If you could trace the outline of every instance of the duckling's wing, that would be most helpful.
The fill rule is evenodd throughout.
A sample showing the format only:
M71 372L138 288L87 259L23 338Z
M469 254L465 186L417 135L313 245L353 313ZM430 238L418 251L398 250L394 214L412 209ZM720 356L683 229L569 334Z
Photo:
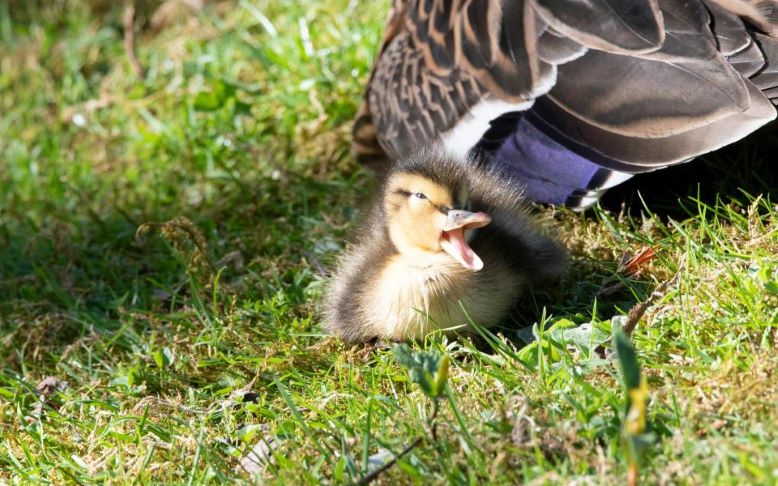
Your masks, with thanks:
M564 173L581 172L581 180L566 183L548 193L547 202L564 202L576 188L594 191L635 173L675 164L739 139L776 117L771 101L778 87L778 2L774 0L596 0L397 0L355 129L355 147L358 155L377 157L384 151L394 158L402 157L419 145L434 145L463 156L477 146L494 155L495 160L513 167L525 179L540 179L558 160ZM521 166L525 160L534 158L535 167Z

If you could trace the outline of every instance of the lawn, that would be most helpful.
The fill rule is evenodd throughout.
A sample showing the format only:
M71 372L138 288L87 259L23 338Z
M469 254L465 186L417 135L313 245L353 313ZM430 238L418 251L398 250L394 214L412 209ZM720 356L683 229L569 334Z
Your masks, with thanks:
M323 334L319 313L327 273L370 192L371 175L356 165L349 152L350 128L381 35L388 2L332 0L188 2L138 0L134 14L136 67L129 61L123 37L124 8L107 0L10 1L0 3L0 483L210 483L263 481L278 484L357 483L372 474L378 483L623 484L633 462L645 484L778 484L778 178L774 167L778 130L769 127L745 142L680 168L649 175L608 194L603 206L579 215L560 208L535 208L538 221L567 244L574 260L568 275L544 292L529 296L516 313L516 325L476 339L437 336L400 350L345 345ZM619 361L612 351L611 329L642 301L650 304L630 336L647 385L647 429L634 432L628 408L646 396L625 393ZM618 263L647 247L657 255L628 277ZM427 359L438 382L420 387L420 372L405 365ZM382 473L377 468L406 452Z

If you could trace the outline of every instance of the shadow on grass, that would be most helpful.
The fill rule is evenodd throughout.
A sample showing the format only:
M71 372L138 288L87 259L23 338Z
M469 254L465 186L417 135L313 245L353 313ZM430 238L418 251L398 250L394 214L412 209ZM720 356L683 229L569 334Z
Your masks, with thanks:
M775 154L778 154L778 126L768 126L747 139L687 163L635 177L606 193L601 202L602 208L614 215L623 212L634 219L626 224L639 224L640 216L649 212L663 221L670 219L680 221L699 215L698 202L715 208L717 202L744 201L747 194L754 197L761 195L772 201L778 200L778 165ZM541 290L529 294L515 307L500 330L518 347L522 347L527 336L527 328L540 321L544 313L553 319L564 317L580 324L594 318L606 320L615 315L625 314L636 304L648 298L656 285L650 279L626 281L621 289L609 295L600 295L605 282L616 278L617 261L601 261L573 254L569 271L560 281ZM597 221L599 216L593 209L583 214L585 218Z
M343 180L327 181L290 175L286 180L254 179L250 192L229 184L221 188L220 196L194 209L183 204L172 207L119 207L120 201L100 207L96 202L69 212L57 207L49 207L38 224L23 209L6 217L14 226L0 229L0 361L13 368L18 367L17 353L43 360L63 355L73 344L99 335L124 350L144 344L138 337L146 333L164 333L176 329L194 337L207 322L234 313L237 306L256 303L244 313L244 327L257 320L278 321L276 312L293 321L312 308L307 288L315 274L304 255L331 253L335 234L344 232L343 222L349 215L338 213L350 196L341 186L354 183ZM185 215L201 238L204 252L184 236L170 234L156 225L143 237L135 237L140 224L161 223ZM259 326L246 339L263 340ZM192 260L200 257L208 261L198 267Z
M692 198L713 206L718 196L725 202L732 199L742 200L745 193L754 196L762 195L775 201L778 194L778 127L774 122L747 138L711 154L703 156L688 163L637 176L607 192L601 200L602 207L613 212L619 212L623 206L633 217L645 211L644 204L653 213L662 218L684 219L696 213L696 204Z
M636 304L648 298L656 284L647 280L623 280L623 288L606 295L601 295L605 283L612 285L615 281L615 263L611 273L601 265L594 265L590 262L574 259L568 272L559 282L552 283L544 289L531 292L518 302L506 320L500 327L500 331L518 348L525 346L530 327L542 320L544 316L549 320L547 325L561 318L580 324L596 320L606 320L618 315L625 315Z

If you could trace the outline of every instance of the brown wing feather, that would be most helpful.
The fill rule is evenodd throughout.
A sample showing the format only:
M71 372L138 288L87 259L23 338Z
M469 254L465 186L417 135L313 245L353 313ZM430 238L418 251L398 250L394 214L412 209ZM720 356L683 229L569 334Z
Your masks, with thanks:
M534 0L533 4L537 12L555 29L581 44L597 49L615 53L628 54L651 52L659 48L664 42L664 31L662 17L657 0L592 0L585 2L574 0Z
M373 118L373 111L369 101L372 81L375 76L375 72L380 65L385 64L382 56L389 45L401 30L405 21L408 0L393 0L392 6L390 10L378 54L366 88L364 100L357 112L352 132L352 148L359 163L370 167L379 172L387 165L386 155L381 147ZM377 109L382 109L379 105Z
M425 56L418 50L408 48L413 41L408 33L404 32L394 38L384 53L384 59L390 61L378 65L374 72L368 97L368 104L381 107L372 113L375 125L381 129L381 146L393 159L411 151L417 146L416 141L434 139L439 132L453 126L482 95L484 89L463 69L454 68L445 76L438 75L428 67Z
M765 33L771 36L778 36L778 2L775 0L706 0L706 3L716 3L721 7L741 17L746 19L751 23L755 25Z
M764 93L774 98L778 74L778 0L558 0L395 0L382 44L354 130L354 144L359 158L374 160L383 152L396 159L421 144L441 144L443 134L471 115L473 107L486 99L517 103L542 97L560 120L548 120L551 124L579 131L574 135L601 151L605 139L617 145L618 160L639 165L647 163L644 150L657 150L648 163L658 165L676 162L719 147L721 141L741 137L776 116ZM663 146L648 142L653 139L668 142Z

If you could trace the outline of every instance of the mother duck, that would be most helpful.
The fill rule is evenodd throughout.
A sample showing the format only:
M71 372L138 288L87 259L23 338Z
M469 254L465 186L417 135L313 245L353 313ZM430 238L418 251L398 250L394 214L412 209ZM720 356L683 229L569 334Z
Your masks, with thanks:
M605 190L637 174L678 164L738 140L775 118L778 101L778 0L394 0L382 42L354 128L354 148L359 160L375 167L406 157L419 146L434 147L464 159L478 153L524 186L527 199L582 209L594 203Z

